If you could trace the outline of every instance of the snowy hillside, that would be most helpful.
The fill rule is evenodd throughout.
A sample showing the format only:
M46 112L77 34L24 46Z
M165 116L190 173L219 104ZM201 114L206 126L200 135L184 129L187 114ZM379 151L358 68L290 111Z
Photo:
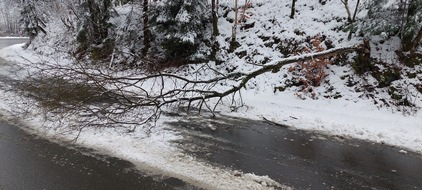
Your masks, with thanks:
M422 148L422 136L421 114L419 110L422 105L420 87L422 76L422 66L408 67L398 61L395 52L400 47L400 43L395 36L384 41L381 36L368 36L371 42L371 57L377 60L378 72L359 75L354 71L349 61L333 64L327 67L327 76L321 86L313 88L313 93L317 94L313 99L311 93L302 92L302 86L290 85L295 76L289 69L293 65L287 65L279 72L266 74L256 78L249 84L247 90L242 91L242 96L246 106L229 115L251 117L258 119L266 118L276 122L292 126L299 129L314 130L329 134L368 140L408 148L420 152ZM347 40L348 32L343 32L346 15L343 4L339 1L328 1L324 6L317 2L307 2L301 1L297 3L297 15L295 19L289 19L290 1L268 1L247 10L251 15L246 24L255 23L254 27L239 32L239 42L241 46L232 54L225 54L224 58L229 63L220 67L236 68L236 70L249 71L260 67L256 65L279 61L285 57L279 50L285 40L293 39L304 40L310 36L323 35L332 42L333 47L345 47L361 43L363 37L353 37L351 41ZM219 20L223 27L220 43L228 45L224 41L224 37L229 36L231 32L228 21L233 18L233 14L229 13L227 17ZM398 72L401 77L387 85L382 85L382 73ZM358 17L365 17L365 11L361 11ZM406 103L405 98L412 105Z

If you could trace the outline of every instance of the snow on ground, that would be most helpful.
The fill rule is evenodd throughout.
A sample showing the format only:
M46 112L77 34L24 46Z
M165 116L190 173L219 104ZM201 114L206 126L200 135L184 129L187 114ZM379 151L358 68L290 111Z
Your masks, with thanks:
M336 99L323 97L316 99L308 98L304 100L294 94L298 91L293 88L280 92L274 92L274 88L279 85L287 71L288 65L284 70L275 74L265 74L254 79L247 88L242 90L242 98L246 105L235 111L224 105L219 107L221 114L256 119L266 118L273 121L291 126L295 129L310 130L332 135L336 135L382 143L417 152L422 154L422 115L421 111L409 115L390 107L382 107L375 105L371 100L362 98L363 92L357 92L346 86L341 76L351 72L349 67L330 66L330 75L328 76L330 83L343 97ZM240 174L236 171L232 171L216 168L183 153L171 144L172 140L181 138L177 133L169 131L163 123L171 118L163 117L149 135L145 135L142 130L134 133L128 134L117 129L84 129L77 141L79 145L93 148L99 151L137 163L140 169L167 174L206 188L217 189L260 189L271 188L279 185L265 176L256 176L252 174ZM261 5L253 9L247 10L252 12L249 22L255 22L255 27L238 33L240 46L235 53L246 52L246 55L253 55L250 60L229 54L221 53L222 57L228 60L226 64L244 73L260 67L255 65L285 58L275 47L267 44L276 39L263 40L270 36L275 36L281 39L296 38L306 38L296 33L305 33L310 36L321 34L329 36L336 47L343 47L357 44L359 40L346 41L347 33L331 30L342 25L345 14L343 6L340 1L327 1L327 5L319 8L318 1L310 2L298 2L297 7L298 11L297 18L293 20L289 19L287 14L290 10L288 2L270 1L262 1ZM34 110L24 121L35 132L53 138L58 138L70 140L74 137L76 132L69 132L57 131L52 127L40 126L44 123ZM17 62L23 62L27 60L44 60L30 51L24 51L19 44L0 51L0 56L6 59ZM1 90L0 97L0 114L10 117L13 111L10 104L14 102L14 94ZM230 13L227 18L220 18L221 31L220 43L224 48L225 40L231 33L231 25L228 20L235 15ZM395 58L384 57L388 52L377 51L375 56L382 57L390 61ZM49 56L53 53L46 47L45 54ZM420 96L416 104L420 106ZM250 61L255 64L245 64Z
M26 63L26 61L31 60L31 62L39 62L41 61L40 56L35 53L36 52L28 51L24 51L24 49L22 47L25 45L23 44L17 44L10 46L1 50L0 52L0 56L8 61L19 63Z

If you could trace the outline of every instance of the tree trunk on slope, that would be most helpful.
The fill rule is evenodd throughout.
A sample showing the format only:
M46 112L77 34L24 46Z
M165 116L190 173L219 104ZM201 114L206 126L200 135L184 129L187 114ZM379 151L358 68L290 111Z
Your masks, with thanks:
M352 23L352 21L353 23L351 14L348 4L348 0L341 0L341 1L343 4L345 8L347 13L347 17L348 23Z
M144 26L143 30L144 36L144 46L141 53L144 58L146 57L150 48L151 38L151 32L149 28L149 18L148 14L149 10L149 5L148 0L143 0L143 22Z
M212 0L212 15L213 31L213 37L215 37L219 35L218 22L218 17L216 9L217 9L216 4L216 0Z
M416 1L410 1L407 10L407 14L404 27L402 33L402 51L404 52L408 52L413 50L414 46L414 41L415 31L414 27L417 23L416 22L417 11L418 13L417 6L418 8Z
M238 0L235 0L235 13L234 24L232 30L232 37L230 45L230 52L232 52L238 47L238 43L236 39L237 37L237 33L238 17Z
M352 22L355 22L356 20L356 16L359 9L360 1L361 0L357 0L356 6L354 12L352 19Z
M411 47L410 51L413 53L417 47L420 42L421 42L422 38L422 28L421 26L417 35L414 39L411 44L412 44Z
M292 4L290 18L293 19L294 19L295 13L295 5L297 0L292 0Z

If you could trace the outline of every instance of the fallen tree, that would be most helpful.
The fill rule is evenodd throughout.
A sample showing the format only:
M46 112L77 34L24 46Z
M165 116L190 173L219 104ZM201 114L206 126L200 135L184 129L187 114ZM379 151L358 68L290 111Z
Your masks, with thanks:
M369 45L365 42L363 45L331 49L315 53L293 56L283 59L273 61L269 64L260 66L249 72L236 72L224 74L214 69L208 64L203 64L196 72L197 76L186 77L169 72L159 72L152 74L129 72L115 72L105 69L100 69L81 63L70 65L53 64L49 63L40 67L37 75L32 74L20 88L40 102L55 102L54 106L47 109L46 113L61 112L76 114L86 119L79 122L80 131L85 126L131 126L129 131L134 131L138 126L156 121L160 116L164 106L186 107L188 111L194 108L200 111L205 108L213 114L226 97L233 107L242 106L243 102L238 105L237 100L241 99L241 89L246 87L250 80L265 73L277 71L287 64L315 59L320 59L347 53L357 52L359 56L369 58ZM206 72L214 72L216 77L200 80L199 70ZM223 82L228 83L223 90L214 87ZM46 80L34 80L34 78L43 78ZM84 89L82 93L75 93ZM72 101L67 100L72 96Z

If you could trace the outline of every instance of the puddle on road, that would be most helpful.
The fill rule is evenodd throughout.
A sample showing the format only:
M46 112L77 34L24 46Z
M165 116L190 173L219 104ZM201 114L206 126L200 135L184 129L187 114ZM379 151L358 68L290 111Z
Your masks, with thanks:
M197 117L179 119L182 121L168 123L178 129L185 137L182 141L176 142L187 152L193 154L214 164L245 172L269 176L280 183L300 189L406 189L422 189L422 160L420 155L405 154L399 153L400 149L388 147L366 142L345 139L341 137L332 137L296 130L291 130L257 121L225 118L213 119Z

